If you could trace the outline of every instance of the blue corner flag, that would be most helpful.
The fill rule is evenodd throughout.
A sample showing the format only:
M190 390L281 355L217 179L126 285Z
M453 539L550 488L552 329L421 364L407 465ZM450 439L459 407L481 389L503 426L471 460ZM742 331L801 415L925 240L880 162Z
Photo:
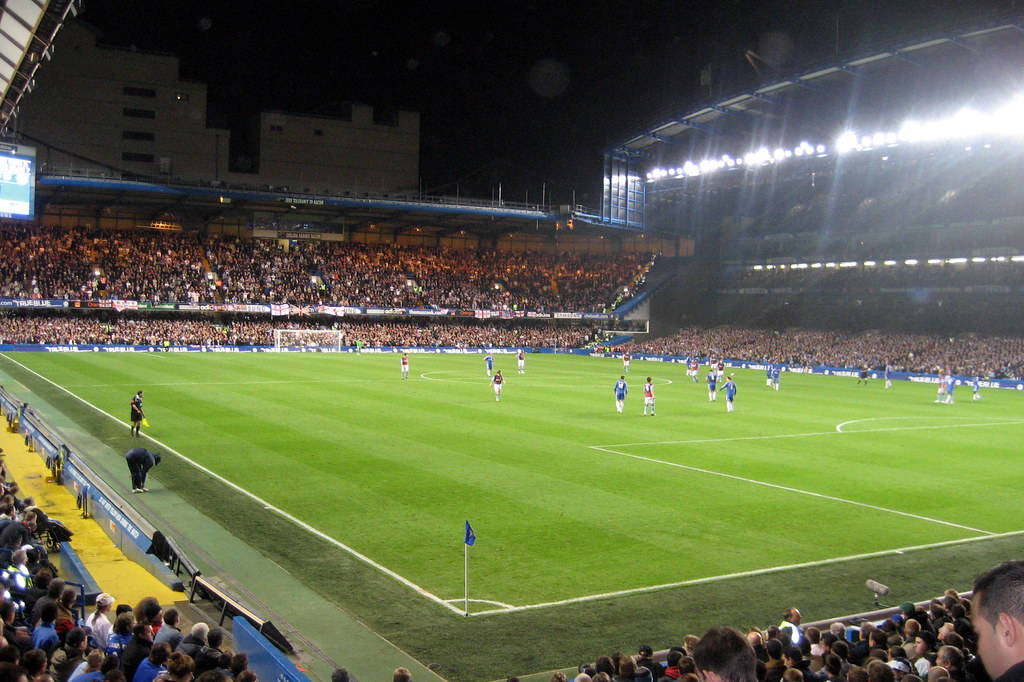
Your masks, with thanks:
M470 524L467 519L465 526L465 539L464 541L466 545L470 546L474 545L476 540L476 536Z

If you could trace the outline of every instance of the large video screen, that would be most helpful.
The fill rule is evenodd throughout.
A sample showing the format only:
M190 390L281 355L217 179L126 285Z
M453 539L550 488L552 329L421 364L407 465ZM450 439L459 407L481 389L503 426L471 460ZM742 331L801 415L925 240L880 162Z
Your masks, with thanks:
M5 218L28 219L34 218L34 205L36 154L35 148L22 146L0 144L0 217Z

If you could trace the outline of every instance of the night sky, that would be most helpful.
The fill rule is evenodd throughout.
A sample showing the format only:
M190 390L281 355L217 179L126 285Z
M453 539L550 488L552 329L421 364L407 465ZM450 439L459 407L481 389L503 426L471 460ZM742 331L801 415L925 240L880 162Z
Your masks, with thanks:
M669 114L688 111L701 102L700 70L710 66L712 92L721 96L758 82L759 75L743 56L752 49L784 72L896 36L904 32L982 20L993 12L1012 12L1020 0L726 0L703 2L637 0L578 2L372 2L368 0L288 0L275 3L187 2L180 0L87 0L81 17L99 29L101 43L174 53L181 58L182 76L209 84L209 124L241 129L246 119L263 108L329 115L347 101L421 111L421 171L425 191L454 194L456 182L463 194L487 198L501 181L506 199L538 201L543 184L555 203L569 203L575 190L578 203L598 205L603 149ZM762 79L773 80L770 69L762 64Z

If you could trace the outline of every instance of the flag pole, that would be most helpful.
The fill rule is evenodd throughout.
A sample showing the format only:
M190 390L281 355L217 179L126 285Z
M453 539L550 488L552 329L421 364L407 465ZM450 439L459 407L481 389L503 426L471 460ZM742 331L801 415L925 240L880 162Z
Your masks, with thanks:
M465 579L464 583L465 587L464 594L464 616L468 617L469 613L468 606L468 590L469 592L468 583L469 579L468 560L468 544L464 543L464 571Z

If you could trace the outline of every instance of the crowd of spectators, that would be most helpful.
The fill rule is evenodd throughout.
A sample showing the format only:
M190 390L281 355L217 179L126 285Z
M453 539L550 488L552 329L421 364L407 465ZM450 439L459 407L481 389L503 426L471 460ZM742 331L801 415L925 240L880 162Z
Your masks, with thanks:
M436 248L341 242L260 240L179 232L85 230L78 228L19 228L7 224L0 232L0 297L31 299L134 300L156 304L210 302L325 304L359 306L448 307L506 310L603 310L636 288L653 261L650 254L624 253L608 256L573 253L555 254Z
M94 315L43 314L0 314L0 343L72 345L79 344L149 345L160 347L171 345L231 346L236 345L274 345L274 329L306 329L337 330L342 335L342 346L355 346L358 340L363 346L472 347L489 346L545 348L578 348L594 340L597 332L591 327L548 322L528 323L505 323L472 319L444 322L429 320L405 320L381 321L345 318L340 321L306 319L302 321L238 316L222 320L213 318L176 316L112 316L107 319ZM290 345L335 345L318 334L292 340Z
M906 334L872 331L853 333L797 329L774 330L733 326L691 327L682 329L673 335L630 343L625 347L634 353L706 357L713 356L736 360L763 361L801 366L821 366L881 369L890 364L894 370L917 373L934 373L939 370L951 370L953 374L1016 379L1024 377L1024 339L1013 337L987 337L970 334L951 336L920 334Z
M932 265L925 263L912 266L901 263L894 266L875 265L869 266L795 269L778 267L757 270L747 266L738 272L727 273L721 285L730 289L770 289L784 288L793 292L838 291L853 294L864 295L910 289L939 288L945 292L980 287L982 292L991 293L1004 286L1009 291L1024 286L1024 263L1005 261L995 262Z
M4 682L189 682L194 676L201 682L258 682L255 674L248 670L248 655L241 653L234 654L224 646L225 631L202 622L192 625L188 637L179 630L181 616L175 608L163 609L154 597L143 598L135 606L120 604L107 592L97 595L94 606L86 608L77 587L61 578L59 570L48 558L57 537L66 542L71 533L21 494L17 484L7 478L9 473L0 459L0 560L4 568L0 570L0 679Z
M976 636L970 618L972 603L954 590L948 590L942 598L931 600L923 609L908 601L891 617L847 623L839 621L803 628L798 608L786 609L780 624L764 628L750 628L745 635L731 628L712 628L702 637L687 635L678 644L656 653L650 645L641 644L636 654L614 653L580 665L574 677L557 671L550 682L698 682L709 680L724 682L991 682L986 667L1002 667L980 658Z

